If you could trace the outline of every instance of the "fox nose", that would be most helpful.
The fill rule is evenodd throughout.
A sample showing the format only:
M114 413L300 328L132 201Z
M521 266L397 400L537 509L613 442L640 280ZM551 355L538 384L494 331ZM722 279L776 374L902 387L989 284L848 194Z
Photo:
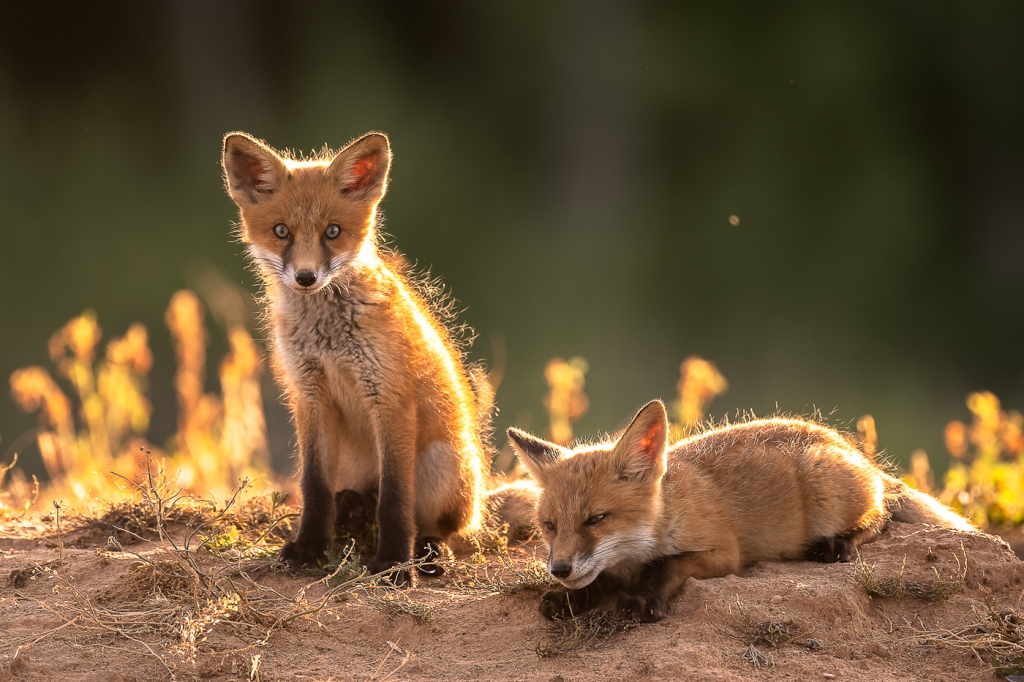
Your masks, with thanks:
M567 578L572 572L572 564L565 562L555 562L550 564L549 571L554 578Z
M307 270L296 272L295 278L296 282L302 286L307 287L311 286L316 282L317 278L316 274L314 272Z

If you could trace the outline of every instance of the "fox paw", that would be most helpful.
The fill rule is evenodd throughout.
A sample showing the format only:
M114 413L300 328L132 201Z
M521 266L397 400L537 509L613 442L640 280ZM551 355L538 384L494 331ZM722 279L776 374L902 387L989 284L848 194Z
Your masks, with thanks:
M856 550L856 545L851 539L840 537L831 537L818 540L807 549L806 556L808 560L826 563L849 562L854 557Z
M617 604L617 611L619 616L624 619L629 619L647 623L660 621L665 615L666 605L664 600L655 596L626 595L619 596Z
M315 567L320 560L324 559L328 544L322 543L307 543L296 540L287 542L279 552L278 561L288 564L291 568Z
M441 558L445 556L445 549L442 544L442 539L435 537L425 537L418 540L416 544L418 556L417 558L422 560L435 559ZM431 577L438 577L447 573L441 564L430 562L418 565L417 569L420 574Z
M569 591L565 589L553 589L547 591L542 595L539 606L539 610L544 617L550 620L562 619L573 616L573 611L571 605L571 600Z
M374 559L368 567L371 574L384 574L383 579L396 587L403 587L411 585L411 576L409 570L401 570L395 571L394 567L399 565L404 562L389 560L384 560Z

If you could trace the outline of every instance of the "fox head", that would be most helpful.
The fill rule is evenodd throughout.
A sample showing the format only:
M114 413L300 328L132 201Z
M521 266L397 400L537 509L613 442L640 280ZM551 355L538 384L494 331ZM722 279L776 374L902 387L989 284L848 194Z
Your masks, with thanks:
M241 236L264 278L271 278L299 294L310 294L320 290L366 249L375 247L376 208L386 192L391 155L388 137L379 133L370 133L356 140L329 160L299 161L278 153L262 142L244 133L236 132L225 136L222 160L227 191L241 211Z
M668 424L664 405L658 400L642 407L617 441L569 450L511 427L508 432L512 446L536 480L541 491L536 508L536 519L549 549L548 572L569 589L579 589L593 581L600 573L624 560L646 562L655 545L654 526L661 511L661 480L665 474Z

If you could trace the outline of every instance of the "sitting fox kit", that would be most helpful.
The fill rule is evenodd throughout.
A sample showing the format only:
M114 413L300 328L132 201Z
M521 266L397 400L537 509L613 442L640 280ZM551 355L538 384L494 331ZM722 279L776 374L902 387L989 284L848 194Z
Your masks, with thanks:
M541 599L541 612L549 618L565 617L591 609L607 596L617 593L620 613L646 622L661 619L671 598L688 579L729 575L760 561L810 559L824 562L849 561L859 545L875 538L891 517L899 521L933 523L962 530L974 530L966 521L931 498L883 472L836 431L810 421L777 418L760 420L714 429L667 446L668 424L664 405L657 400L643 407L616 441L568 450L513 428L508 431L512 445L541 488L535 516L549 550L548 571L566 588L548 591Z
M272 338L275 371L286 392L296 428L301 468L302 512L297 536L281 549L280 559L296 565L316 564L330 547L335 519L348 513L334 502L377 497L378 549L369 569L378 572L427 553L453 533L479 524L484 472L475 401L465 369L446 332L404 277L396 259L378 251L377 208L387 188L391 154L388 137L374 132L358 139L334 156L297 161L242 133L231 133L224 139L223 164L228 192L241 211L240 235L263 280Z

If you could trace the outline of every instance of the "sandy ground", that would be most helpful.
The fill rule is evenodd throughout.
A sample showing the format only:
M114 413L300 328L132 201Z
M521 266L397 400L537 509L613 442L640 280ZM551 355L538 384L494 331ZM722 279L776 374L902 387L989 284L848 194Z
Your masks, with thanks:
M689 582L664 621L620 631L578 650L545 657L537 654L557 641L557 635L537 612L538 591L527 590L511 595L466 592L445 587L446 579L424 579L407 595L433 607L433 618L423 623L404 613L391 617L359 597L347 597L314 615L294 620L261 647L249 648L222 626L214 627L194 664L173 655L157 637L148 642L170 664L176 680L348 680L352 679L535 680L676 679L699 680L775 679L802 680L994 680L987 652L915 642L914 631L934 631L974 622L985 609L982 587L991 592L999 608L1016 608L1024 582L1024 564L996 537L894 523L881 539L861 549L878 578L896 577L905 561L904 580L932 584L936 571L945 579L955 574L966 550L968 568L962 590L943 601L923 601L913 597L871 598L856 580L854 564L765 563L734 576ZM26 580L19 571L57 559L55 542L47 539L0 539L0 680L109 682L171 679L171 674L141 643L73 623L32 643L32 639L65 623L55 608L70 598L66 589L54 593L55 577L41 572ZM65 550L65 566L82 593L100 601L114 597L136 559L128 555L104 551L104 537L71 538ZM743 657L752 641L750 628L766 622L785 623L793 640L775 650L761 642L759 668ZM259 579L283 593L297 590L311 578L269 569ZM253 656L260 658L253 673Z

